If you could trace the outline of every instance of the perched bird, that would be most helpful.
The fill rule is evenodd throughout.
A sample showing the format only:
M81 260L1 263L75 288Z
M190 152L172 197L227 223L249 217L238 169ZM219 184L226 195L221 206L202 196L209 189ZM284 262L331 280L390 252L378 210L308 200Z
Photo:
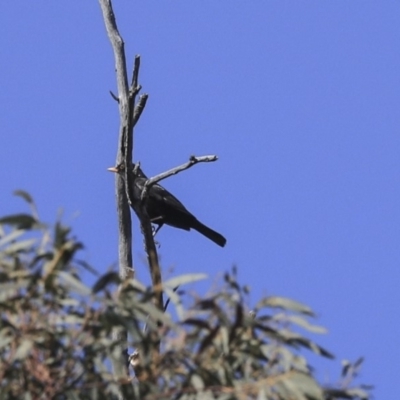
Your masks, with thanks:
M156 232L165 224L181 229L189 231L192 229L196 230L203 235L215 243L222 247L226 245L226 240L222 235L203 224L192 214L186 208L180 201L162 186L158 184L153 184L148 190L146 206L146 210L151 222L158 225ZM139 189L140 193L142 192L144 185L148 178L138 166L137 171L137 177L135 180L135 189ZM117 173L117 169L110 168L110 170Z

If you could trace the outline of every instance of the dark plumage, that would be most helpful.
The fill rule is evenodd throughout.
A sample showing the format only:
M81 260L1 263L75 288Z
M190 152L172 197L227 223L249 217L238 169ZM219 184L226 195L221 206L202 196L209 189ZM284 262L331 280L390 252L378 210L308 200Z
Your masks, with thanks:
M222 235L203 224L192 214L191 214L179 200L163 187L159 184L155 184L148 189L148 195L146 209L151 222L158 225L157 232L163 224L166 224L184 230L190 231L190 229L194 229L215 243L222 247L226 245L226 240ZM146 181L147 177L140 168L137 169L138 175L135 181L136 188L141 192Z

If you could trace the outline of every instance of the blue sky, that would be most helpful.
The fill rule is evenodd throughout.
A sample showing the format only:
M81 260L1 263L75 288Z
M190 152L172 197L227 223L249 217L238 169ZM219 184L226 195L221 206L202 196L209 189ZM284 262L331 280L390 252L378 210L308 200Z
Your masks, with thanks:
M164 227L159 234L161 260L165 276L194 272L209 273L209 287L234 264L238 266L240 279L252 288L251 301L268 294L287 296L310 305L318 313L318 323L327 327L330 333L317 339L337 356L337 361L318 362L319 376L323 382L336 382L342 358L366 358L360 381L376 385L375 399L396 398L400 354L398 313L400 274L400 112L400 3L393 1L204 1L115 1L115 11L130 65L138 52L142 57L140 84L151 97L136 131L134 156L150 176L185 162L190 155L218 154L218 163L199 165L163 183L202 221L227 236L228 244L223 250L200 235ZM76 235L87 245L81 257L103 272L117 261L117 238L113 176L105 168L114 165L119 121L117 107L107 91L116 89L113 57L98 2L29 2L17 0L3 4L0 16L0 107L0 181L2 185L0 215L23 210L24 204L12 195L13 189L25 189L35 197L42 219L53 222L60 207L64 210L64 220L72 224ZM139 280L149 280L140 238L136 235L135 254Z

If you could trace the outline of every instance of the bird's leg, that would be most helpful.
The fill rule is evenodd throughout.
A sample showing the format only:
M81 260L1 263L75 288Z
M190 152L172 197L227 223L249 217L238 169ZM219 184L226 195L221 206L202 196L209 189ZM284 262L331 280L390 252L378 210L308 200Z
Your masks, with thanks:
M157 228L156 228L152 225L153 234L153 238L155 238L156 235L158 231L159 231L163 224L159 224ZM157 247L161 247L160 246L159 242L155 240L155 245L156 243Z
M161 225L160 223L156 229L155 230L153 226L153 230L154 229L153 233L153 237L155 237L157 233L161 228L163 225L163 223L161 223Z

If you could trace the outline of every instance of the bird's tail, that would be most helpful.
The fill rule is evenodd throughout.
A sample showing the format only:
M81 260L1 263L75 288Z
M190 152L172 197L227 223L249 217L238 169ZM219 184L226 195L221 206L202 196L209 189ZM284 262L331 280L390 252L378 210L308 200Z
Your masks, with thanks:
M192 228L196 230L200 233L205 236L212 241L222 247L224 247L226 243L226 240L222 235L206 226L200 222L196 219L196 220L191 227Z

